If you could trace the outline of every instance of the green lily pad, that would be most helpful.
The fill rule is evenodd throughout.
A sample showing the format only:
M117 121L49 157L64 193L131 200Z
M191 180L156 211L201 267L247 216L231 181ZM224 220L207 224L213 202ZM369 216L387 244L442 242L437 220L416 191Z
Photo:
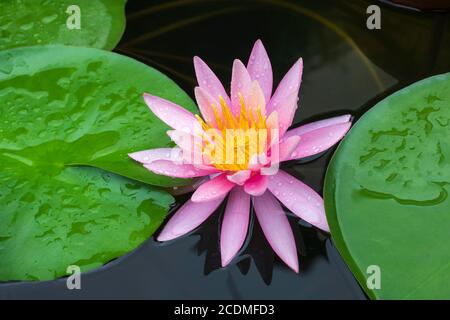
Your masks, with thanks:
M67 275L67 268L71 265L79 266L84 272L99 266L134 249L148 238L159 226L165 217L173 198L165 192L95 168L59 167L58 172L50 170L50 166L56 168L59 164L36 159L21 159L2 151L0 158L2 169L0 176L0 280L47 280Z
M153 174L128 158L127 153L171 144L165 133L168 127L153 115L143 101L142 93L147 92L167 98L191 109L195 108L190 98L169 79L157 71L132 59L98 49L62 46L36 46L2 51L0 57L0 280L39 280L55 278L64 275L69 264L76 264L87 270L100 265L133 249L149 237L162 221L173 198L165 192L124 177L162 186L172 186L187 182ZM114 173L107 173L102 168Z
M356 124L340 145L333 158L327 171L324 195L328 220L334 242L363 288L371 298L386 299L411 299L450 298L450 252L447 245L450 226L450 201L448 197L450 178L450 73L429 78L414 84L384 99L364 115ZM378 274L380 282L375 278Z
M128 157L127 153L148 149L173 145L166 133L169 127L153 115L143 100L142 93L147 92L175 102L193 111L196 107L190 98L173 82L158 71L127 57L96 49L60 46L25 47L0 52L0 108L2 116L0 122L0 153L6 152L22 159L39 159L63 165L79 165L94 166L132 179L159 186L172 186L186 184L186 180L176 179L154 174L150 172ZM48 170L54 170L52 165Z
M110 50L114 48L119 41L124 31L125 25L125 14L124 9L126 0L2 0L0 4L0 50L23 46L51 44L60 44L100 48Z

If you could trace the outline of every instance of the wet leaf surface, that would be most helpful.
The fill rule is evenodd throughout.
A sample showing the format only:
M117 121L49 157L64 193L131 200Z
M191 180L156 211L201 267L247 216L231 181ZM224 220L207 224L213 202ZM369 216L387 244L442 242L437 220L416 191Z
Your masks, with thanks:
M50 175L57 174L62 167L69 165L84 165L98 167L137 180L158 186L171 186L188 182L153 174L129 158L127 154L131 152L160 147L172 144L166 133L168 126L154 116L143 101L142 93L147 92L169 99L191 110L196 108L190 98L169 79L159 72L132 59L104 51L94 49L58 46L37 46L0 52L0 70L7 70L0 73L0 96L2 116L0 123L0 150L19 163L43 162L44 172Z
M0 280L47 280L67 275L66 270L69 265L78 265L83 272L93 269L136 248L150 236L162 222L173 199L169 194L154 188L93 168L64 168L55 175L47 175L42 172L43 168L37 163L30 166L26 164L17 164L17 160L1 155L2 169L0 176L1 185L0 216Z
M133 249L149 237L162 221L173 198L166 193L131 180L103 172L100 168L152 184L173 185L184 181L153 175L128 158L128 152L168 145L169 141L165 134L166 126L152 115L142 100L142 92L146 91L177 101L182 105L193 107L191 100L169 79L155 70L126 57L95 49L55 46L37 46L0 52L1 71L0 76L0 162L2 166L0 173L0 280L39 280L55 278L64 275L68 264L78 264L87 270L102 264Z
M363 116L353 128L338 148L327 171L325 186L325 198L327 214L335 244L369 296L376 298L403 299L449 298L448 284L450 280L449 271L450 252L445 248L450 224L450 202L448 195L450 180L450 146L448 138L450 134L450 73L428 78L403 89L381 101ZM381 289L366 287L367 268L372 265L379 266L381 273Z
M100 48L110 50L119 42L125 27L124 7L127 0L5 0L0 2L0 50L24 46L51 44L59 44Z

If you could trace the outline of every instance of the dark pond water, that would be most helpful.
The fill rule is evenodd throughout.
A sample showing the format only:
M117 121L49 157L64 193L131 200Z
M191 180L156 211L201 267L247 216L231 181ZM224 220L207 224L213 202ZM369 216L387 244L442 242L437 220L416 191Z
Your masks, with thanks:
M300 97L300 105L294 121L298 124L334 115L350 112L357 118L376 102L390 93L426 76L450 71L450 17L444 13L425 13L397 8L382 4L382 29L371 31L366 28L366 8L375 1L338 1L334 0L308 1L281 1L277 0L227 1L190 0L180 1L134 1L127 4L127 27L124 37L115 51L135 58L166 73L192 95L195 83L191 57L198 55L208 62L225 83L229 81L232 61L237 57L246 61L255 39L262 39L270 55L276 83L300 55L304 58L305 68ZM291 219L299 250L300 274L295 274L274 257L256 222L252 226L252 238L248 240L240 258L225 269L219 269L218 234L221 210L193 234L162 245L150 239L135 251L97 270L82 276L82 290L67 291L65 279L39 283L9 283L0 285L0 299L13 298L121 298L200 299L366 299L364 293L343 262L329 237L295 218ZM290 163L287 169L321 194L326 166L334 150L330 150L319 158L305 163Z

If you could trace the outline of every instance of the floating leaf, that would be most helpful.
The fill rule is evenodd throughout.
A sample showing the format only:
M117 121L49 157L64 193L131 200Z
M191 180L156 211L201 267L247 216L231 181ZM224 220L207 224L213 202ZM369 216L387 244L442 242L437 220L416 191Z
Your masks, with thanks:
M396 299L450 298L450 251L447 247L450 224L450 201L448 197L450 178L450 73L425 79L398 92L381 101L359 120L338 148L327 171L325 190L326 209L333 238L340 252L366 292L371 298ZM374 277L378 266L380 273L380 289ZM370 285L365 284L368 278Z
M101 48L109 50L113 49L122 36L125 26L125 20L124 7L127 0L2 0L0 4L0 50L23 46L50 44L60 44Z
M189 97L170 80L155 70L129 58L97 49L57 46L34 46L0 52L0 258L0 280L43 280L65 275L68 264L76 264L87 270L100 265L133 249L150 236L162 221L173 198L166 193L132 180L107 173L100 168L152 184L167 186L186 182L152 174L128 158L128 152L169 145L165 132L168 128L153 116L142 100L143 91L167 98L193 110L193 104Z
M85 271L95 268L134 249L149 237L161 224L173 199L168 193L94 168L83 168L65 167L55 161L35 157L31 159L22 159L15 155L2 152L0 159L2 166L0 174L0 280L47 280L67 275L67 266L76 265Z
M193 111L195 106L191 99L169 79L157 71L132 59L117 54L95 49L58 46L27 47L0 52L0 108L2 116L0 122L0 152L6 152L19 158L32 160L41 159L66 165L84 165L98 167L127 177L154 185L167 186L186 184L186 181L153 174L129 158L127 153L148 149L167 146L172 143L166 134L168 127L149 110L142 98L142 93L147 92L168 99L188 108Z

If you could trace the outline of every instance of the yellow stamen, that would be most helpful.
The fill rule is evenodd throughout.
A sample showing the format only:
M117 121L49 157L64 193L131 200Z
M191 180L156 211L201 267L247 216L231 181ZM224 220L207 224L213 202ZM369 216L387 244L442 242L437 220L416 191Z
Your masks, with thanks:
M202 151L202 155L215 167L220 170L229 171L238 171L248 169L250 160L255 154L259 154L267 149L266 117L261 109L266 106L252 106L250 110L246 105L243 97L239 92L240 114L235 116L223 98L219 96L220 107L221 115L216 105L211 105L215 119L209 121L205 121L196 115L196 117L204 132L202 134L202 142L198 146Z

